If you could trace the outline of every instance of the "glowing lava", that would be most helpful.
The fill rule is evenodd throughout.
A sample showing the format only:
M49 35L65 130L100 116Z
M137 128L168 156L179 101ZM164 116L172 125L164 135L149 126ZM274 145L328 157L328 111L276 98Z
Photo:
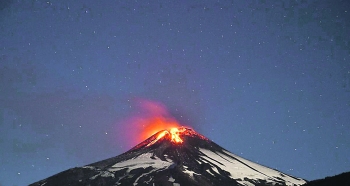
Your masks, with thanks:
M181 126L175 119L168 116L152 116L154 117L145 118L144 120L138 122L142 126L141 128L139 136L140 136L140 141L144 140L161 130L166 130L163 135L162 137L171 131L169 130L168 132L168 129L176 128Z
M179 128L171 128L170 130L171 140L172 142L177 143L182 143L183 141L180 137L179 135L180 133L185 131L187 129L183 128L180 128L180 131Z
M166 136L170 136L169 137L171 141L172 142L176 144L180 144L184 142L183 141L180 136L181 133L187 130L185 129L187 128L181 127L179 128L172 128L169 130L164 130L160 132L154 140L150 142L147 146L149 146L155 143L159 140Z
M202 135L196 132L192 129L191 128L182 126L183 127L175 127L171 128L168 130L162 130L156 133L150 137L146 140L140 143L131 149L131 150L135 150L140 149L145 147L149 147L158 142L162 143L167 141L170 142L175 145L181 145L186 140L184 139L195 138L209 141L209 139Z

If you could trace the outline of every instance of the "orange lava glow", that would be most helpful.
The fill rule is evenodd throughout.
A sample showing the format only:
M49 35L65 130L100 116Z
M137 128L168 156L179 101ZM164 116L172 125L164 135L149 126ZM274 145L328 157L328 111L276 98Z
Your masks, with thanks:
M180 136L180 133L185 131L187 129L183 128L172 128L168 131L169 130L165 130L158 134L158 135L155 140L154 140L146 146L150 146L155 143L160 139L167 135L170 135L171 142L179 144L183 143L183 141Z
M140 134L140 141L142 141L148 138L154 134L162 130L170 130L168 129L179 127L180 125L176 120L168 118L166 118L162 116L154 116L156 117L147 118L142 124L142 130Z
M182 125L173 117L169 113L165 106L160 103L147 100L137 99L135 112L127 119L122 122L121 126L123 126L119 132L119 135L124 139L129 139L125 143L129 146L133 146L145 140L153 135L158 132L164 130L164 132L159 134L155 142L162 138L168 134L170 135L172 141L176 143L182 143L182 140L179 136L179 129Z
M179 134L185 130L184 128L180 128L180 130L177 128L171 128L170 131L171 137L171 141L177 143L181 143L184 141L180 138Z

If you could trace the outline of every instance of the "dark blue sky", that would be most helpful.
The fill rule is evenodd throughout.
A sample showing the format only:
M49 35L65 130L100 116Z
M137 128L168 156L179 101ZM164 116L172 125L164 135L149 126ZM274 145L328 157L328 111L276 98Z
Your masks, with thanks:
M31 183L72 167L81 166L121 154L132 147L122 138L124 121L136 111L132 101L139 98L159 102L167 106L171 114L183 124L191 127L233 153L253 161L295 176L310 180L350 171L350 71L350 4L346 1L335 0L323 1L239 1L147 1L83 0L72 1L64 0L5 0L0 3L0 185L23 185Z

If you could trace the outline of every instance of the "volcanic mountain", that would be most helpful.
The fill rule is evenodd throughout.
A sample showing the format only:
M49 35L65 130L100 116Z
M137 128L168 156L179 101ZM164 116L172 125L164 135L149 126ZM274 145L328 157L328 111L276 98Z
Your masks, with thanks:
M84 166L67 170L32 184L32 186L73 185L136 185L140 186L144 185L165 186L215 186L222 185L239 186L243 185L248 186L282 185L295 186L305 184L305 180L291 176L270 168L249 161L231 153L192 129L183 127L160 131L123 154L115 157Z

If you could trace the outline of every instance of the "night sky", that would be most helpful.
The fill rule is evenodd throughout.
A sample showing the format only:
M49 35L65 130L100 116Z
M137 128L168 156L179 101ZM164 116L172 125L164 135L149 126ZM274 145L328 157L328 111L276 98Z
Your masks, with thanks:
M333 175L350 170L350 1L331 0L327 1L246 1L160 1L74 0L1 0L0 5L0 185L26 185L73 167L81 166L118 155L128 150L136 144L128 139L132 134L124 130L128 123L128 118L144 114L146 108L139 108L138 101L145 100L166 106L168 114L175 118L182 124L192 128L233 153L250 160L298 177L311 180Z

